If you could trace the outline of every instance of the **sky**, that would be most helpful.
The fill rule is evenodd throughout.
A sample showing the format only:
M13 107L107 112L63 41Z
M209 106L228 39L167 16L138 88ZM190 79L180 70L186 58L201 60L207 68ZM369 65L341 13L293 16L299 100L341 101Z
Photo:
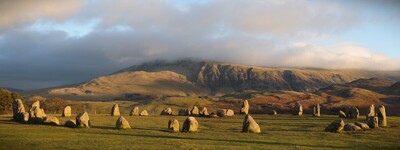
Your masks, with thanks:
M149 61L160 60L176 60L189 58L227 62L250 65L273 67L312 67L332 69L400 70L400 1L392 0L261 0L143 0L70 0L66 1L50 0L25 1L21 0L1 0L0 5L0 87L10 87L28 90L83 82L134 65Z

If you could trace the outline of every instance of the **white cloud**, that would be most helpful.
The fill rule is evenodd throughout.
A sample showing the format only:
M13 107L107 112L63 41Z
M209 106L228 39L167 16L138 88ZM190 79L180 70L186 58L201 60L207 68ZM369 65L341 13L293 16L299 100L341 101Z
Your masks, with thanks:
M0 31L4 30L10 27L14 27L23 24L27 24L40 18L45 18L57 20L64 20L70 16L80 8L83 4L83 0L70 0L66 1L50 0L26 1L22 0L2 0L0 3Z
M300 0L274 1L222 0L199 3L188 3L178 6L172 1L134 0L122 0L117 3L113 1L92 1L88 2L72 1L35 1L35 3L3 1L0 2L0 56L0 73L4 78L0 79L0 84L5 81L9 82L23 78L47 81L54 80L53 84L60 84L59 80L68 83L90 79L101 74L106 74L125 67L151 60L160 59L170 60L190 57L201 59L224 61L242 64L266 66L298 67L347 68L356 68L378 70L391 70L400 69L399 61L376 53L360 45L352 43L342 43L351 41L338 41L330 46L318 44L325 40L336 39L337 34L359 27L363 19L359 8L349 7L334 1L304 1ZM15 78L15 73L21 77ZM46 72L55 72L47 75Z

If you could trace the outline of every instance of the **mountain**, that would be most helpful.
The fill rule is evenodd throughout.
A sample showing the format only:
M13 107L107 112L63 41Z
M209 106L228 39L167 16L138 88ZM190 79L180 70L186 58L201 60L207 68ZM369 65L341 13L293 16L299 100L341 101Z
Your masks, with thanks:
M52 88L33 93L48 96L54 96L81 99L108 99L141 96L188 96L211 95L223 95L245 90L268 91L275 91L279 90L303 92L313 92L331 85L348 83L353 81L355 85L359 79L377 78L390 80L390 82L400 81L400 72L392 71L370 71L351 69L345 69L341 70L333 69L301 68L278 68L255 66L249 66L236 64L207 61L180 60L172 62L164 61L158 61L145 63L126 68L111 74L97 78L82 84L57 88ZM389 85L389 82L381 84Z
M399 89L400 82L397 82L393 80L377 78L372 78L368 79L360 79L344 84L334 84L329 86L325 88L322 88L318 91L328 93L334 95L345 97L352 95L351 93L355 93L351 91L365 91L363 92L361 93L367 93L366 91L368 91L382 94L387 95L400 95L400 87Z
M5 87L0 87L0 89L5 89L11 92L22 92L25 90L15 88Z

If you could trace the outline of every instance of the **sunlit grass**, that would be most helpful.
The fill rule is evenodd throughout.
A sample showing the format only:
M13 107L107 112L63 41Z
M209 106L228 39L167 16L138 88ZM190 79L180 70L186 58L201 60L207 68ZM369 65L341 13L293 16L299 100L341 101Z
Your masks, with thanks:
M10 121L11 116L0 116L0 149L7 149L117 149L159 149L180 148L187 149L191 148L206 149L316 149L396 149L400 148L400 144L398 144L400 133L399 127L400 117L388 117L389 127L359 132L346 132L339 134L323 132L324 128L331 122L337 118L337 116L323 116L318 118L307 115L300 117L289 115L280 115L276 116L262 115L252 115L261 127L262 133L260 134L241 133L242 122L244 117L243 115L237 115L233 117L221 118L208 118L196 117L199 123L199 131L195 133L169 133L167 130L167 123L170 118L175 118L179 120L181 128L183 122L186 117L182 116L162 116L156 115L144 116L130 116L122 114L130 123L133 129L123 130L116 130L115 123L118 117L113 117L105 114L99 115L95 115L91 114L90 117L93 127L89 129L68 128L60 126L47 126L41 125L21 124ZM74 119L74 117L68 117L66 118L58 117L62 123L69 119ZM345 123L357 121L345 119ZM359 121L364 121L364 117L356 120Z

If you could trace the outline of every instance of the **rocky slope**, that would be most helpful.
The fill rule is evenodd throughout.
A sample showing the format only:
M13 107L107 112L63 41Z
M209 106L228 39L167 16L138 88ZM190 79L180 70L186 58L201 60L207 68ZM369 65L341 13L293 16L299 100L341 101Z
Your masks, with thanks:
M58 88L46 90L43 94L50 96L58 96L76 98L103 98L107 99L129 95L151 95L166 96L175 95L179 96L198 95L220 95L245 90L269 91L282 90L290 91L311 92L335 84L344 84L359 79L376 77L396 81L400 81L400 72L365 71L363 70L337 70L306 68L276 68L253 66L204 61L198 61L183 60L172 62L161 61L146 63L121 70L110 75L97 78L77 86Z

